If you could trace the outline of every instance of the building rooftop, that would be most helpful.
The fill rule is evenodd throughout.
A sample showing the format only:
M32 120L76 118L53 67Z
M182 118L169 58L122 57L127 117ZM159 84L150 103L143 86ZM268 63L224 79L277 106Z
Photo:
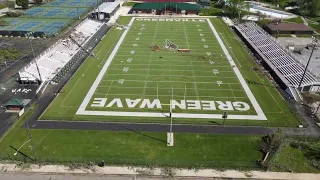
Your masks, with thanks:
M279 31L277 30L282 31L313 31L315 30L306 25L298 23L271 23L267 25L267 29L268 28L273 31Z

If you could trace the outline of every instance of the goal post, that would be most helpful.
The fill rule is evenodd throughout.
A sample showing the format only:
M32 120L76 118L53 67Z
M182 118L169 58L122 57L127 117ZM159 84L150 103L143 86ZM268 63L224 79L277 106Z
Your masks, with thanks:
M177 50L178 48L178 46L172 42L170 40L166 39L165 44L165 48L169 49L170 50Z

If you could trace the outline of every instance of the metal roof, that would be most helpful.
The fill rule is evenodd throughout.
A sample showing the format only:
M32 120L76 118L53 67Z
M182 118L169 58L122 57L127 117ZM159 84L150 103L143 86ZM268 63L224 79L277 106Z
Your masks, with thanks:
M102 3L96 10L95 8L94 12L112 13L116 8L116 7L120 5L120 3L118 2L106 2Z

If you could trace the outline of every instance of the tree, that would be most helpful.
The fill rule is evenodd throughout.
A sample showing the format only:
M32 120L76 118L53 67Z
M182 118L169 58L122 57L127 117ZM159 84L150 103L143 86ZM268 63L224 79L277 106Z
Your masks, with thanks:
M7 0L5 3L7 7L11 9L15 8L15 3L16 2Z
M38 4L42 4L43 0L34 0L34 3L40 5Z
M230 0L229 3L228 7L227 9L231 17L236 18L234 17L238 17L239 12L240 14L241 6L241 2L242 4L243 0Z
M284 135L283 133L279 128L275 133L267 135L267 136L262 137L261 141L260 142L260 147L262 152L265 153L265 157L262 163L266 160L269 154L270 153L274 153L280 146L283 141L284 137Z
M29 3L28 0L16 0L16 4L19 6L20 6L25 9L28 8Z

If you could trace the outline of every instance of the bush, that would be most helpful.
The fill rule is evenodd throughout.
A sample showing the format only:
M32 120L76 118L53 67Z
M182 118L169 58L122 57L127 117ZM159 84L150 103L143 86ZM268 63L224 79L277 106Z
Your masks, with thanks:
M9 11L5 13L7 14L6 15L9 17L18 17L24 14L23 13L23 12L18 11L20 12Z

